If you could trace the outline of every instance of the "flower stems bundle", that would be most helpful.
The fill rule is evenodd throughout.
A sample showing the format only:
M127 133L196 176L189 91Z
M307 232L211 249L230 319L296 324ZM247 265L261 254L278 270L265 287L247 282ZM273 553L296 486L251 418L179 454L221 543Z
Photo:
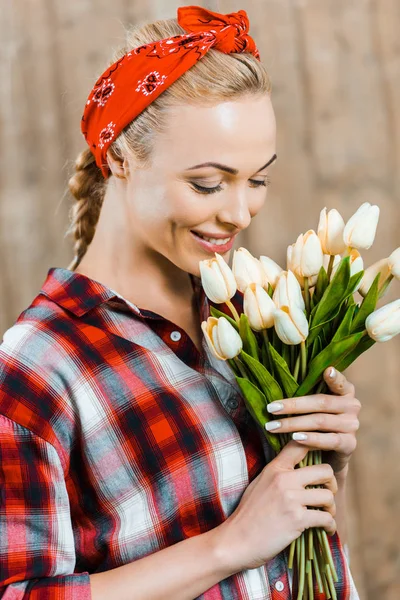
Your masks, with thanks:
M393 278L400 279L400 248L365 270L360 250L370 248L374 240L379 217L379 207L364 203L346 224L336 209L321 211L317 234L313 229L299 236L294 244L288 246L286 271L266 255L257 259L244 248L235 249L231 269L218 253L212 259L200 261L200 273L204 290L209 299L216 304L226 304L232 317L211 305L211 316L201 324L209 348L217 358L227 361L234 373L249 412L261 428L276 454L291 440L288 433L272 434L264 426L275 417L267 411L267 405L276 400L329 391L323 379L324 370L330 365L342 372L376 342L387 341L400 332L400 299L377 309L377 303L386 293ZM337 597L335 585L338 579L326 531L322 528L309 528L290 545L289 552L289 567L297 578L298 590L297 600L314 600L314 590L328 599ZM308 452L297 468L322 463L322 453L319 449ZM243 312L239 315L231 300L238 290L243 294ZM356 291L362 297L358 302L355 297Z

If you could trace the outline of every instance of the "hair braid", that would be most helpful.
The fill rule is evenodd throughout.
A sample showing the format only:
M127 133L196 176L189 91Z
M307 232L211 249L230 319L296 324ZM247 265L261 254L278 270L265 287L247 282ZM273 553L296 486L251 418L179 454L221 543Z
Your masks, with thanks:
M68 186L71 193L76 200L70 211L70 226L66 234L74 237L74 260L68 265L68 269L74 270L80 262L93 238L98 220L106 189L106 182L103 177L101 170L96 164L95 159L90 149L88 148L80 153L75 162L76 173L69 179Z

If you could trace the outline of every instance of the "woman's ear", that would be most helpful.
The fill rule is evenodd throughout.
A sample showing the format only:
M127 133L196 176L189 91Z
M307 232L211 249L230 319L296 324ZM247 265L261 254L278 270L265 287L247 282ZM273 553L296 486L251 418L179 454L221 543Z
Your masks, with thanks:
M106 154L109 167L113 176L120 179L126 179L128 175L128 161L124 157L123 161L118 157L115 154L111 149L108 149Z

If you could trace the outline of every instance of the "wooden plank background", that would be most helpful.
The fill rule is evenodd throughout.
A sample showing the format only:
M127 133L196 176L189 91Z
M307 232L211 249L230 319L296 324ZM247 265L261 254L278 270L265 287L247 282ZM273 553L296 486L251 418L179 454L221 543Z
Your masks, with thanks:
M316 226L321 207L337 207L347 219L364 200L379 204L382 214L375 246L365 254L367 264L387 255L400 244L400 0L229 0L202 2L207 8L226 13L244 8L250 17L250 29L271 76L278 127L278 160L266 206L239 241L256 255L267 254L283 263L286 247L300 232ZM64 238L70 199L65 186L75 158L85 143L79 129L84 102L97 76L107 66L113 49L124 43L124 28L132 23L176 16L177 6L188 3L171 0L69 0L2 0L0 16L0 61L2 96L0 107L0 255L0 332L9 327L37 294L51 266L67 266L72 256L69 240ZM363 405L358 447L351 463L349 492L351 565L362 600L398 600L400 596L400 492L399 461L400 388L399 364L400 338L375 346L348 371ZM400 283L389 292L388 301L400 296Z

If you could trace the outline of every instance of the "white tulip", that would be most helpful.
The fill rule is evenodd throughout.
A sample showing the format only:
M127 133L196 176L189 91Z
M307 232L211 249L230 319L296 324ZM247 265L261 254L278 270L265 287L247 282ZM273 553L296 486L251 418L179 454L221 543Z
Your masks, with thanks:
M290 345L296 345L304 342L308 335L309 328L307 319L303 311L297 307L290 308L287 306L282 306L281 308L276 309L274 317L276 333L283 343Z
M236 282L233 274L229 266L220 254L215 253L215 258L203 260L199 262L202 286L208 298L212 301L219 304L229 301L235 294L237 290Z
M241 352L242 348L242 341L238 332L225 317L221 317L217 318L213 317L208 317L207 321L202 321L201 326L207 343L211 351L218 359L225 360L233 358Z
M303 312L305 309L305 303L302 294L300 285L292 271L288 270L281 273L272 298L277 308L281 308L283 306L287 306L291 309L295 307L300 308Z
M365 202L358 209L351 218L350 218L345 227L343 237L346 246L359 249L369 249L373 244L379 219L380 210L378 206Z
M320 240L315 231L311 230L299 235L291 251L289 251L290 269L294 271L297 276L304 277L311 277L317 275L323 263L323 254Z
M267 287L269 282L271 284L272 288L276 289L275 288L280 275L284 270L274 261L270 258L264 255L260 256L260 261L264 270L266 277L267 281L264 287Z
M356 249L352 249L350 252L350 276L352 276L358 273L363 270L364 265L363 264L363 260L360 254Z
M400 280L400 247L398 248L392 252L388 259L388 265L391 273L396 279Z
M366 296L374 280L378 273L380 273L380 277L378 283L380 289L391 275L387 257L378 261L366 269L359 288L358 291L364 298ZM388 289L388 287L381 296L382 297L384 296Z
M244 293L243 304L243 310L249 320L250 327L254 330L259 331L272 327L274 324L274 312L276 308L275 304L265 289L257 283L251 283L246 289Z
M384 342L390 340L396 335L400 333L400 298L378 309L368 316L366 320L366 328L369 336L377 342Z
M237 287L243 294L247 286L251 283L257 283L262 286L265 284L266 276L264 270L260 261L256 258L245 248L242 247L234 251L232 266L232 271L236 281Z
M343 239L343 235L345 226L345 222L340 214L336 209L331 209L328 213L326 207L320 213L318 229L318 236L320 240L323 252L329 255L338 255L345 251L346 245Z
M293 272L302 289L304 289L305 285L305 277L299 275L295 268L295 265L293 259L293 251L296 244L288 245L287 252L287 269ZM318 278L317 274L307 278L308 280L309 288L314 287Z

